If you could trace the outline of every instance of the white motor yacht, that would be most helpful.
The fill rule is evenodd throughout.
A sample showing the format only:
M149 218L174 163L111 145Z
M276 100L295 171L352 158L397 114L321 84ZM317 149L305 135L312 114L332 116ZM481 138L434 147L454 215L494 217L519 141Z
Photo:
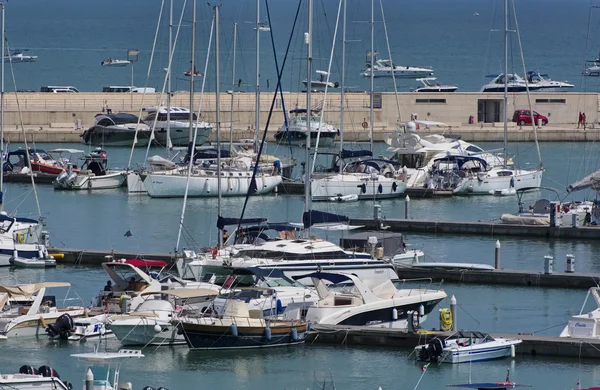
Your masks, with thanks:
M417 78L416 81L420 81L423 85L423 86L416 88L412 89L411 92L455 92L458 88L457 86L440 84L433 82L438 79L434 77L429 77L425 78Z
M589 339L600 339L600 287L592 287L587 292L586 297L579 313L579 314L572 316L565 327L560 334L559 337L565 337ZM596 303L596 307L591 311L586 313L584 312L588 300L591 295Z
M328 72L320 70L316 70L316 73L320 75L318 80L311 80L310 87L312 91L322 91L326 88L330 89L339 87L339 83L335 82L327 81L327 76L329 76ZM302 81L305 87L309 84L306 79Z
M536 91L542 88L536 84L530 83L528 84L522 77L517 74L509 74L507 81L507 92L525 92L528 87L530 91ZM505 86L504 74L497 75L487 75L493 80L486 84L482 87L481 92L504 92Z
M114 59L110 58L109 59L101 61L101 65L105 67L124 67L132 63L130 62L132 61L126 60Z
M24 52L26 50L13 50L10 55L2 57L4 58L4 62L17 63L22 63L33 62L37 61L38 57L39 56L25 55Z
M147 114L143 121L152 128L154 126L155 141L163 146L167 145L167 124L169 127L169 136L173 146L187 146L189 142L190 118L190 109L183 107L171 107L169 112L167 107L144 107L143 109ZM212 131L212 125L204 121L199 121L195 113L193 115L193 129L196 133L196 146L200 146L206 142Z
M442 290L434 288L430 285L431 281L426 281L427 287L402 288L403 284L411 281L400 282L396 279L364 279L352 273L342 272L316 272L293 277L300 279L310 278L318 294L319 298L316 305L309 307L306 318L309 323L324 325L347 325L407 329L409 321L420 323L426 320L427 315L448 295ZM288 305L287 315L294 317L298 314L294 306Z
M62 309L57 308L55 297L46 295L47 288L70 287L70 283L54 282L43 282L34 284L10 286L0 286L0 335L8 337L36 337L49 335L54 336L70 336L71 327L63 328L61 319L68 319L64 322L68 324L71 319L83 316L86 312L83 307L73 306ZM25 304L18 303L25 302Z
M306 143L307 135L307 121L306 109L294 109L289 111L292 115L287 126L284 123L277 131L274 137L278 143L289 144L303 147ZM311 110L310 121L310 137L311 147L315 147L318 135L319 141L318 147L322 148L331 147L334 143L340 131L333 126L325 122L321 123L319 115L316 115L316 110Z
M446 338L435 337L429 343L415 347L415 356L418 361L441 363L464 363L481 361L501 358L510 356L515 357L515 346L523 342L519 339L494 338L488 334L479 332L463 331L459 331Z
M106 146L132 146L135 139L137 146L147 146L150 141L151 129L135 115L124 113L109 114L99 114L95 116L95 124L81 134L82 142L89 145Z
M365 77L370 77L372 72L374 77L392 77L392 72L396 78L406 78L413 79L431 76L434 74L433 69L422 67L402 66L394 64L388 59L376 59L373 66L373 71L371 68L371 64L367 58L367 69L360 74Z
M62 380L57 372L49 366L42 366L37 369L28 365L23 365L20 368L18 373L10 374L0 374L0 380L4 387L14 390L72 390L72 384Z
M537 90L552 91L559 91L570 88L574 88L574 85L566 82L557 81L553 80L546 74L542 74L538 72L530 71L527 74L527 79L530 86L533 85Z

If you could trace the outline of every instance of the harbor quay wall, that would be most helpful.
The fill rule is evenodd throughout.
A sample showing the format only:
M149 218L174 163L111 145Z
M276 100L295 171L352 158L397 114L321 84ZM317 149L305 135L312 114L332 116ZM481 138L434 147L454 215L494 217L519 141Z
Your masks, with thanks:
M419 345L425 344L435 337L449 337L453 332L438 332L434 331L422 333L411 333L398 329L355 326L336 326L314 325L307 336L307 343L326 343L342 345L360 345L407 348L413 348ZM525 334L492 334L493 337L498 337L515 339L521 339L522 343L516 346L516 355L545 356L580 358L591 358L596 359L600 358L600 340L567 338L540 336ZM413 354L411 358L415 358Z
M142 107L166 105L166 94L114 93L36 93L5 94L5 137L12 142L23 142L22 122L28 140L39 142L80 142L80 133L94 123L94 116L108 106L113 112L126 112L143 116ZM405 122L413 118L423 121L442 122L448 126L420 126L420 134L438 133L459 136L464 140L476 142L503 140L503 94L470 92L440 93L399 93L377 92L374 99L374 141L382 141L385 134L396 130L398 121ZM537 131L539 141L600 141L599 109L600 105L598 93L563 92L537 93L530 94L534 110L548 117L550 123ZM221 94L221 140L250 138L254 137L255 107L255 93L237 93L233 95ZM368 92L348 92L345 103L344 139L348 141L368 141L370 130L370 101ZM275 106L270 120L268 141L273 141L272 135L284 121L283 111L305 106L305 93L285 92L283 101L279 95L273 102L273 92L263 92L261 96L261 129L266 125L271 104ZM313 93L313 108L323 108L323 119L335 126L340 126L340 93ZM214 124L216 100L215 93L205 93L202 97L195 95L195 108L202 102L202 119ZM534 141L534 132L532 127L509 122L508 141ZM514 110L529 108L527 95L523 93L509 94L507 110L510 121ZM174 93L171 105L189 107L189 93ZM577 129L578 112L586 112L587 128ZM214 130L210 141L217 139Z

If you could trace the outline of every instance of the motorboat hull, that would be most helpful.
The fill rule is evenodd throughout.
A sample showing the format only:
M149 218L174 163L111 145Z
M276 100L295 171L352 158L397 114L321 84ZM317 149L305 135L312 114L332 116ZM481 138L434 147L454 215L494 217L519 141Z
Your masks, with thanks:
M486 177L485 173L482 176L476 175L462 179L458 186L452 192L458 195L489 195L507 189L513 188L517 191L526 188L540 188L543 174L542 170L530 171L526 171L516 170L513 175L507 176Z
M99 146L126 146L131 147L136 136L136 131L129 129L126 130L122 129L105 129L97 127L92 127L84 132L82 135L82 142L85 144ZM150 141L150 129L145 129L143 130L138 130L137 135L137 141L136 146L147 146Z
M30 244L20 243L9 242L0 245L0 266L8 266L13 265L12 261L14 257L16 250L17 254L17 257L24 260L36 260L45 257L46 251L44 247L38 244Z
M434 74L433 70L424 68L397 67L393 70L393 73L391 68L377 69L377 67L373 73L373 77L392 77L392 72L394 77L397 78L401 78L412 79L426 77L430 76ZM372 72L368 69L361 74L365 77L370 77Z
M109 317L106 313L92 317L82 318L74 321L74 333L67 339L70 341L79 341L90 338L103 337L112 336L112 331L107 327L106 323Z
M109 326L113 333L119 340L123 346L142 346L151 345L156 346L179 345L185 344L186 342L183 336L177 333L177 328L169 323L162 320L155 320L151 318L141 318L138 320L133 320L115 321ZM161 327L161 331L157 332L155 328L156 324Z
M178 325L182 331L189 348L195 350L232 349L241 349L260 348L293 345L303 343L307 327L303 322L294 323L290 322L269 322L262 319L238 318L231 319L227 318L219 319L207 318L182 320ZM236 324L234 332L232 324Z
M54 181L54 188L58 190L90 190L113 189L119 188L124 185L127 178L127 173L123 170L118 172L110 173L100 176L94 176L78 174L73 182L70 183L66 182L62 182Z
M0 318L0 327L4 327L4 330L0 332L0 334L11 338L20 337L18 338L37 337L48 337L43 323L47 325L54 324L59 317L64 314L68 314L74 319L85 315L85 310L82 308L78 309L60 311L49 313L33 315L27 315L15 318L5 318L7 319Z
M11 264L17 267L26 268L47 268L56 267L56 260L52 258L46 259L31 258L13 257L11 260Z
M514 348L512 344L507 345L482 348L475 348L471 349L467 348L452 350L442 362L455 364L460 363L465 363L483 361L498 359L511 356L513 353Z
M189 123L185 124L177 122L172 122L169 129L169 133L172 145L175 146L188 146L189 142ZM208 125L208 126L197 126L196 142L195 143L197 147L203 145L208 139L212 131L212 126ZM155 138L154 142L164 146L167 146L167 132L166 123L157 123L155 130Z
M288 143L292 145L303 147L306 145L306 131L291 130L287 131L278 131L275 135L275 139L280 143ZM329 131L324 131L320 133L319 138L318 147L323 148L327 148L333 146L335 142L335 138L338 134L337 132ZM311 131L311 147L316 147L318 131Z
M190 176L187 197L216 197L218 193L219 184L221 188L221 196L245 196L248 192L251 183L252 175L245 172L239 172L231 171L230 176L218 178L215 176ZM147 174L143 181L149 196L160 198L184 197L186 192L187 180L187 175ZM272 192L276 187L282 183L282 178L279 174L274 176L268 175L257 175L256 180L256 186L257 190L255 195L260 195ZM238 173L243 176L234 176Z
M340 174L313 180L311 186L312 201L328 201L333 197L342 197L350 195L357 195L359 200L364 200L383 199L400 197L405 192L406 184L401 180L397 180L379 175L377 180L371 180L371 176L367 174Z

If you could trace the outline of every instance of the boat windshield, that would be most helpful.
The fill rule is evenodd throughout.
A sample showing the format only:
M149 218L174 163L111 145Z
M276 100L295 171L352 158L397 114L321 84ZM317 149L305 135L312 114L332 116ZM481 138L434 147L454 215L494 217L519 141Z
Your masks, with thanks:
M304 287L301 283L297 282L292 282L292 281L281 278L269 278L265 280L258 283L257 282L257 286L262 287L269 287L273 288L278 287Z

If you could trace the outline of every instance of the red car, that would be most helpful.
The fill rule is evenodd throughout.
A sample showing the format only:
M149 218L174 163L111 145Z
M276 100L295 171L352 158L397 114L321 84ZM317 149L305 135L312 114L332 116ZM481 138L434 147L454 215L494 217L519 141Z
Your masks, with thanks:
M531 114L529 110L515 110L512 121L521 124L519 125L531 124ZM536 125L541 119L542 125L546 125L548 122L548 118L534 111L533 112L533 116Z

